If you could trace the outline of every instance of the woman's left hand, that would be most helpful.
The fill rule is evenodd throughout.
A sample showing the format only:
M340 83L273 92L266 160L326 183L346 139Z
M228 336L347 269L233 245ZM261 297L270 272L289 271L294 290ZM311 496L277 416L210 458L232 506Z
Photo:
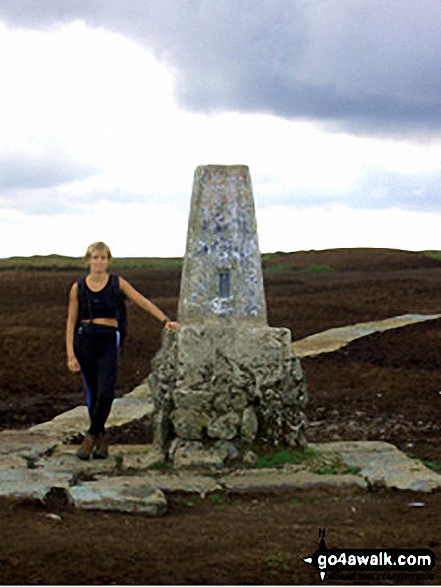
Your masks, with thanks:
M165 324L164 328L167 330L169 330L176 331L181 325L179 322L169 321Z

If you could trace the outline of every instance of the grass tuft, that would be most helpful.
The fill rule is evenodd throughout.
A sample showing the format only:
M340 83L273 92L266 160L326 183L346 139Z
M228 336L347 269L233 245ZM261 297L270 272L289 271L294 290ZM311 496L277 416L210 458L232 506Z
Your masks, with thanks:
M428 460L416 457L412 455L409 455L411 458L420 462L427 468L436 472L441 471L441 466L439 462L435 461Z
M172 469L173 468L172 464L163 460L158 460L153 463L147 467L146 466L146 470L152 470L167 471Z
M298 267L294 265L283 263L279 263L275 265L270 265L263 268L266 273L278 273L288 271L299 271Z
M332 267L327 265L322 265L324 266L311 266L301 270L301 273L322 273L335 271Z
M220 505L224 503L224 498L222 495L218 494L213 494L208 496L212 504L215 505Z
M313 457L317 456L318 452L312 448L306 447L305 449L297 450L284 450L261 456L253 466L255 468L268 468L276 466L280 466L286 464L299 464Z
M269 569L271 573L276 575L280 573L294 573L297 565L297 561L295 557L290 553L278 552L278 553L268 556L266 560L266 564Z

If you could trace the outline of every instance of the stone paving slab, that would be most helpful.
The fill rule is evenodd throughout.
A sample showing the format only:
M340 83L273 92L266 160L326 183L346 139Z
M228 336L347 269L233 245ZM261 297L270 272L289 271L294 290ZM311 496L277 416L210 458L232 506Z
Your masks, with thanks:
M56 439L62 440L83 432L87 427L88 420L87 407L85 406L79 406L75 408L59 415L50 421L33 426L29 429L33 432L49 434Z
M120 426L152 414L154 408L152 396L150 388L146 381L128 394L113 401L111 413L107 421L107 427ZM86 406L80 406L59 415L50 421L33 426L29 430L30 432L49 436L60 441L67 440L80 433L84 433L88 426L89 420Z
M396 446L385 441L343 441L337 441L318 443L309 443L307 447L324 452L328 452L328 451L340 453L367 453L365 454L378 453L384 451L390 451L399 453L405 455Z
M0 471L5 471L17 469L21 469L28 466L25 458L19 454L11 454L9 455L0 455Z
M441 487L441 475L429 470L421 463L409 457L387 442L342 442L314 443L309 446L322 453L330 452L340 455L343 462L349 467L359 467L359 473L326 475L311 472L295 466L261 469L241 469L232 471L188 470L145 470L162 457L152 446L119 445L110 447L109 459L82 461L75 457L76 446L62 446L34 461L20 456L20 451L0 457L0 496L38 499L44 502L49 492L54 488L63 489L69 501L79 508L142 512L151 515L164 515L166 508L166 494L177 492L199 493L202 497L213 492L238 492L310 489L327 487L367 489L378 484L388 487L423 492L428 492ZM9 457L9 467L4 466Z
M34 433L29 430L5 430L0 433L0 457L17 453L31 457L38 457L46 453L51 453L59 443L49 435L40 433Z
M420 462L407 456L392 444L379 441L346 441L309 444L311 448L323 453L331 452L338 455L346 466L360 469L356 474L322 475L292 465L279 469L245 469L230 471L200 469L164 470L148 470L153 465L162 459L162 454L151 445L111 445L109 459L82 461L75 456L76 446L66 444L72 437L87 428L88 418L86 407L80 406L45 423L34 426L27 430L0 431L0 497L29 498L45 501L51 490L58 489L64 491L69 501L79 508L142 512L151 515L163 515L167 508L166 494L176 492L198 493L202 496L215 492L294 490L324 487L352 487L365 490L376 485L420 492L428 492L441 488L441 475L428 469ZM423 321L441 318L440 314L429 316L408 315L327 331L292 344L299 357L333 351L362 336ZM153 403L148 383L144 382L129 394L114 401L108 425L119 426L153 413Z
M366 489L368 486L367 481L357 475L347 474L323 475L307 471L300 471L293 473L267 469L256 472L241 472L229 475L222 479L225 489L229 492L259 490L289 490L306 489L326 487L357 487Z
M0 497L11 497L17 499L35 499L44 501L48 493L54 488L61 488L68 490L71 481L73 477L71 473L65 473L23 468L22 469L6 470L0 471Z
M160 516L165 514L167 510L167 501L163 492L159 489L152 488L147 479L139 478L120 477L110 480L102 480L75 486L68 490L68 498L77 508L99 510L142 513L154 516Z
M367 442L351 443L339 442L332 448L339 452L344 463L350 467L358 467L360 470L358 474L368 480L370 485L381 484L387 487L415 491L428 492L441 487L441 475L429 469L418 460L410 458L390 443L382 442Z
M177 492L188 493L197 493L203 497L207 494L222 490L223 486L218 479L212 477L206 474L198 472L169 471L165 472L157 471L147 471L139 475L124 475L108 477L104 476L93 482L86 482L86 485L95 487L95 490L112 491L119 486L123 492L124 487L130 487L136 492L138 486L142 492L148 488L152 491L157 490L161 490L164 494Z
M79 446L73 445L61 445L54 454L49 457L45 457L36 462L36 467L56 472L71 472L76 474L83 473L90 476L98 475L119 474L125 474L128 472L142 472L155 463L163 459L162 453L153 447L153 445L118 445L110 447L109 456L107 459L97 459L81 460L77 458L75 454Z
M300 358L323 353L333 352L345 346L354 340L377 332L381 332L392 329L429 320L434 320L440 318L441 314L429 315L407 314L406 315L398 316L379 321L375 321L357 324L344 327L330 329L326 331L312 335L301 340L292 343L292 348L298 357Z

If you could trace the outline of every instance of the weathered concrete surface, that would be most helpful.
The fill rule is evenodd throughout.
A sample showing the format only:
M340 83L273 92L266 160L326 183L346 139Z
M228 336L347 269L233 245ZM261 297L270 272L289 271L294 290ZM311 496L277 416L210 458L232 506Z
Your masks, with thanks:
M405 326L428 320L432 320L440 318L441 314L429 315L421 315L407 314L400 316L394 317L379 321L375 321L357 324L345 327L335 328L313 335L292 343L292 348L299 358L331 352L335 351L345 346L354 340L371 334Z
M184 324L217 322L223 325L231 320L251 326L267 324L265 299L253 195L249 168L244 165L202 165L195 170L188 228L186 250L184 258L177 320Z

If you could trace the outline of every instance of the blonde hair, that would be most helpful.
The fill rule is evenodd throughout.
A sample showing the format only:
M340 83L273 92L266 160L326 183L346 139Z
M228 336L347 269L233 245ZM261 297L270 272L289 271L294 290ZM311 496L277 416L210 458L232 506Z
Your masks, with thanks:
M103 242L95 242L88 247L86 253L84 257L84 260L87 264L95 250L105 251L110 262L111 258L112 260L112 255L109 247Z

